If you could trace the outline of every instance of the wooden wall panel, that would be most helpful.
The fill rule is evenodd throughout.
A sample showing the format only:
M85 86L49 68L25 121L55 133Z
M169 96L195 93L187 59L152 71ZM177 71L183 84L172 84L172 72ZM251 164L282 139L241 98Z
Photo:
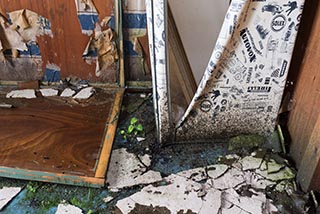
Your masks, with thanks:
M290 114L288 125L288 128L292 139L290 153L295 161L299 171L298 176L300 182L304 190L312 189L320 189L320 180L314 178L320 178L320 172L319 164L320 158L320 87L320 75L319 71L320 67L319 61L320 55L320 34L320 6L318 2L306 2L306 8L301 25L305 24L312 28L310 35L305 31L301 31L302 33L298 39L307 39L306 36L310 38L300 47L296 47L296 56L301 54L297 49L302 47L305 51L304 57L300 67L291 66L293 67L294 74L298 76L293 99L294 107ZM315 17L312 23L313 17Z
M0 0L0 8L5 12L11 12L16 10L27 9L31 10L46 18L48 18L51 24L51 29L54 37L44 36L38 37L37 41L40 47L43 64L42 66L44 71L47 63L53 63L57 65L61 68L61 77L66 77L71 75L93 81L103 81L114 82L116 79L116 67L111 68L109 77L102 79L95 76L95 63L88 65L82 58L82 54L89 40L88 36L81 33L81 28L78 19L76 6L74 0ZM94 3L99 13L99 20L102 20L106 16L110 16L112 13L114 4L113 0L95 0Z

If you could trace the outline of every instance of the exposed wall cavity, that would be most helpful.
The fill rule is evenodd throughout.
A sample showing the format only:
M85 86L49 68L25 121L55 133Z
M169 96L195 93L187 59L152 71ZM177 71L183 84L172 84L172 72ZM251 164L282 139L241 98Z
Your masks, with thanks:
M37 41L37 37L47 35L52 38L51 25L48 19L39 15L31 10L23 9L7 13L8 17L0 16L0 41L1 45L0 52L0 64L1 70L0 75L0 79L5 80L33 80L42 78L42 60L40 50Z

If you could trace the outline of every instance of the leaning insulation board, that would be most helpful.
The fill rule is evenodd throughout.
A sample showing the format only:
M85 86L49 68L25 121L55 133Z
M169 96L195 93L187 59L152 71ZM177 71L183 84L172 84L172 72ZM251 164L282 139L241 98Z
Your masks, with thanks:
M228 137L243 134L253 134L268 135L273 132L275 125L284 89L294 46L302 14L304 0L291 1L285 0L233 0L227 12L220 34L204 75L196 93L187 110L175 129L175 141L194 141ZM158 45L155 40L150 40L154 47ZM165 71L156 70L165 76ZM158 102L168 102L168 100L158 100ZM195 39L201 39L200 33ZM153 10L163 9L154 7ZM154 87L158 87L156 82Z
M166 17L166 0L146 0L147 15L148 33L150 46L150 58L151 64L152 76L154 100L154 108L156 121L157 135L159 142L166 142L171 141L172 131L171 111L169 89L168 57L167 56L168 47L167 38L167 33L165 17Z

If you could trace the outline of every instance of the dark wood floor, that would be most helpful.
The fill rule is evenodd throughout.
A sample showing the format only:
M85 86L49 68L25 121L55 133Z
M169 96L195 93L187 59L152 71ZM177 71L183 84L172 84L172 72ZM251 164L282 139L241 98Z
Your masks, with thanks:
M10 167L56 173L61 173L74 175L94 177L95 167L101 145L103 140L106 124L109 120L109 115L113 105L115 95L115 91L103 91L101 90L87 102L80 104L73 103L61 98L44 98L42 97L34 99L6 99L0 94L0 103L5 102L16 106L12 109L6 109L0 108L0 166Z

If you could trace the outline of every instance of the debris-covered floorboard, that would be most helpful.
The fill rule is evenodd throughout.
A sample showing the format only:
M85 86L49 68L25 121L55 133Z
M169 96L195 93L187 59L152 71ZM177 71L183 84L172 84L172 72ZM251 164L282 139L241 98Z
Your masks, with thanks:
M269 140L269 148L263 148L262 143L257 136L241 136L224 143L211 143L179 145L172 145L161 148L155 143L154 115L151 95L127 94L125 98L116 139L111 157L106 184L107 188L97 189L5 179L0 179L0 201L3 208L0 213L98 213L133 214L156 213L160 214L179 213L197 214L218 213L306 213L310 213L314 206L306 193L299 192L295 179L295 171L290 163L277 152L272 152L271 148L273 140ZM16 187L11 189L7 187Z

